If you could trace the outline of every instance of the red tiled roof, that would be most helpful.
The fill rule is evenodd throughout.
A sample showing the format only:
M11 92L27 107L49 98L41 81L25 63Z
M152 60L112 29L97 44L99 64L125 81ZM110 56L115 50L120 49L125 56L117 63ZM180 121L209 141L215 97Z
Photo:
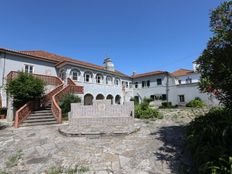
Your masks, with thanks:
M29 56L30 58L41 59L47 61L51 61L57 64L54 66L58 66L67 63L80 65L88 67L94 69L101 70L105 70L103 66L100 66L90 63L78 60L67 57L66 57L40 50L33 50L19 51L2 48L0 48L0 51L8 52L10 53L17 54L25 56ZM120 76L128 77L130 77L124 74L119 71L115 70L114 72L108 71L109 73Z
M165 71L152 71L154 72L149 72L145 73L132 75L131 78L138 78L142 77L151 76L163 74L167 74L169 72Z
M54 61L58 61L56 62L71 60L71 59L66 57L55 54L40 50L27 50L25 51L18 51L21 53L30 55L38 57L41 57L53 60Z
M193 70L182 69L178 69L180 70L177 70L171 73L172 76L176 76L176 77L180 76L184 76L194 72Z

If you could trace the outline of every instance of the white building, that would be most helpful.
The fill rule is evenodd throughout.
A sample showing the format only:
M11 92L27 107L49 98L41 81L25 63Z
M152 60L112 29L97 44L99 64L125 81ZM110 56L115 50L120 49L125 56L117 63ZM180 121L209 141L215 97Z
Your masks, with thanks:
M200 76L196 71L181 69L172 73L164 71L158 71L141 74L134 74L131 76L126 75L116 70L110 58L106 58L103 63L103 67L93 64L50 53L43 51L17 51L0 48L0 87L1 93L0 98L2 102L2 107L7 107L7 97L4 88L7 76L11 71L23 71L34 74L59 77L66 83L69 76L77 85L83 86L84 90L84 93L80 95L84 104L91 104L92 100L99 99L111 99L113 104L117 103L118 104L128 101L133 97L141 101L144 97L151 98L158 101L162 101L163 100L172 102L175 105L182 105L197 97L199 97L204 100L206 104L213 105L217 103L213 97L206 94L202 94L198 89L197 83L198 83ZM47 87L47 91L51 91L54 87L51 86Z

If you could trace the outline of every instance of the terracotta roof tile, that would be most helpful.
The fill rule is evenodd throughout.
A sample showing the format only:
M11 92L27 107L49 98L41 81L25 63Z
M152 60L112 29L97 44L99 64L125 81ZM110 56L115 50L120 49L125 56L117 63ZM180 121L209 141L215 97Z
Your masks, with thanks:
M177 70L171 73L172 76L176 76L176 77L180 76L184 76L194 72L193 70L184 69L180 69L178 70Z
M18 51L9 49L1 48L0 47L0 51L5 51L13 53L27 56L31 56L35 58L41 59L54 62L56 65L57 66L67 63L75 64L85 66L93 69L100 70L105 70L103 66L100 66L90 63L78 60L67 57L61 56L53 53L45 52L47 51L37 50L32 50ZM126 75L119 71L115 70L114 72L108 71L109 73L120 76L128 77L130 77Z
M131 78L138 78L142 77L151 76L163 74L167 74L169 72L165 71L152 71L154 72L149 72L145 73L132 75Z

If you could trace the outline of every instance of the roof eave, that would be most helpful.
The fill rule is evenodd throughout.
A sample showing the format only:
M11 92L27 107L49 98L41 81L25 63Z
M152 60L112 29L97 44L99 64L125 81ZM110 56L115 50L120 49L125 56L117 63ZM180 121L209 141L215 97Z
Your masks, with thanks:
M11 50L0 48L0 52L2 52L8 54L14 55L21 56L34 59L41 60L46 62L55 63L59 62L59 61L48 59L44 57L36 56L28 54L22 53L18 51Z

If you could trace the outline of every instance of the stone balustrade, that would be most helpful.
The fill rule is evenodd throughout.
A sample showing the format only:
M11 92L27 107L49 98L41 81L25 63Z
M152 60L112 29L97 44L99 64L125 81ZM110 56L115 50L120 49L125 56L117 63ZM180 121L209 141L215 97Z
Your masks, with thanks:
M74 127L76 126L80 127L81 126L92 126L97 127L95 126L105 127L114 125L116 126L120 126L124 125L124 126L133 124L134 118L134 103L132 102L127 102L122 105L112 105L110 100L95 100L97 101L93 101L93 105L84 105L80 103L72 103L71 106L71 111L69 114L69 120L70 126Z

